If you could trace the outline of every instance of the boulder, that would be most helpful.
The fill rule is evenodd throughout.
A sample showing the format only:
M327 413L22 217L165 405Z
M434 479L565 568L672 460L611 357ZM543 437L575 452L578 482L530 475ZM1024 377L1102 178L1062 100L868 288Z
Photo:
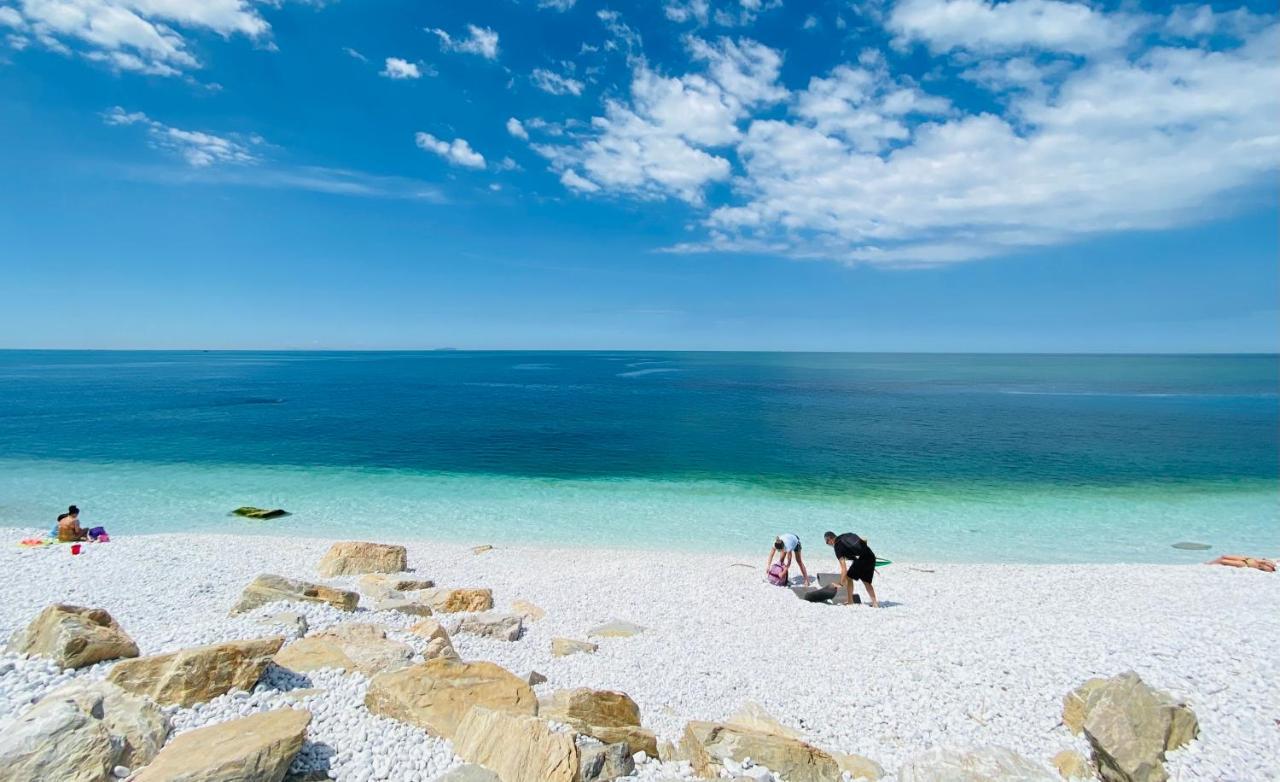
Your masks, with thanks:
M546 683L548 680L546 676L535 670L530 670L523 679L531 686L535 686L541 684Z
M364 702L371 712L418 726L437 736L452 739L460 721L472 707L479 706L492 710L528 715L537 714L537 699L528 684L502 667L490 662L475 662L467 663L445 658L437 658L402 670L379 674L372 678Z
M407 549L403 546L364 542L335 542L317 564L317 571L323 576L329 577L373 573L397 573L407 569Z
M249 518L263 520L279 518L290 514L283 509L264 509L251 506L243 506L232 511L233 515Z
M1094 775L1088 760L1080 753L1073 750L1064 750L1053 756L1052 763L1064 780L1079 779L1092 779Z
M1169 696L1146 685L1136 673L1130 672L1106 679L1091 679L1065 698L1063 721L1070 729L1083 731L1092 749L1094 762L1102 779L1112 782L1162 782L1168 778L1164 766L1165 754L1194 740L1198 734L1198 722L1193 710Z
M247 612L263 605L279 601L287 601L325 603L346 611L355 611L360 597L354 592L268 574L258 575L243 591L240 600L232 610L232 614Z
M283 643L282 636L255 640L227 642L191 648L169 653L122 661L112 668L108 680L128 692L149 697L160 704L188 706L207 701L233 690L252 690Z
M305 636L309 629L306 617L302 614L294 612L281 612L260 618L257 623L261 625L280 626L285 628L288 635L292 637L298 637Z
M303 745L306 729L311 719L310 713L304 710L280 709L197 729L181 734L164 747L152 763L131 777L131 782L280 782Z
M545 617L545 611L535 604L524 600L517 600L512 602L511 607L511 613L519 615L529 622L535 622Z
M519 714L477 706L470 709L458 725L453 743L455 753L468 762L478 764L496 773L501 782L579 782L580 752L572 733L556 732L547 721L527 714Z
M553 656L561 657L579 653L594 653L599 649L598 645L593 643L571 639L561 638L553 638L551 644L551 652Z
M840 768L832 755L807 743L783 736L713 723L693 721L686 725L684 743L696 774L706 777L718 777L727 759L739 763L748 758L790 782L829 782L840 777Z
M54 604L44 608L25 629L15 634L6 648L8 652L52 658L61 668L80 668L105 660L138 656L139 650L136 644L119 626L107 611L62 604Z
M513 614L504 614L488 612L465 617L458 623L457 632L468 633L498 640L515 641L519 639L523 630L523 620L521 616Z
M486 588L437 588L407 593L411 596L418 596L438 611L446 613L490 611L494 605L492 591Z
M635 763L628 745L624 742L579 749L580 757L580 782L610 782L618 778L631 775L635 770Z
M643 751L650 757L658 757L658 743L656 735L648 729L638 726L606 726L592 725L576 720L568 723L570 727L579 733L594 739L604 744L626 743L632 753Z
M401 593L396 593L392 596L376 600L370 606L371 611L391 611L417 617L429 617L433 615L433 610L429 604L417 598L407 596Z
M455 768L439 778L435 782L503 782L496 774L480 766L472 764L466 764Z
M539 715L565 723L579 722L591 725L610 727L638 726L642 723L639 707L627 694L618 691L596 690L585 688L558 690L549 698L539 703Z
M459 655L454 648L448 633L438 621L428 619L420 621L409 628L409 632L427 639L428 643L423 653L424 660L430 660L440 657L452 659L459 659Z
M588 637L597 638L622 638L635 636L645 631L645 627L628 622L618 620L614 620L607 623L593 628L588 631Z
M435 586L434 581L427 579L414 579L395 574L375 573L362 575L357 582L358 589L364 594L374 598L398 597L401 592L429 589Z
M414 651L409 645L387 638L385 630L375 625L360 623L348 623L334 626L285 646L274 658L275 664L299 673L322 668L335 668L350 672L354 671L369 675L405 667L411 663Z
M1058 782L1056 775L1040 765L1008 749L997 747L992 747L973 750L959 750L940 747L935 747L910 759L899 771L898 782Z
M804 737L800 732L781 723L766 712L759 704L752 702L745 702L737 712L724 722L729 726L753 730L803 741Z
M116 766L133 767L146 764L156 755L172 728L168 718L154 703L127 694L110 683L77 681L66 685L46 695L28 712L8 725L0 736L0 780L15 782L27 780L105 780Z

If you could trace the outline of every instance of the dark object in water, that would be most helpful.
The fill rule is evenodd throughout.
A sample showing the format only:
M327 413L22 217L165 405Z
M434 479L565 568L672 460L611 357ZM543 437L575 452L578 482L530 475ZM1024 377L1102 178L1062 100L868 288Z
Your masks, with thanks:
M1212 545L1194 542L1180 542L1171 545L1173 548L1183 550L1208 550L1212 548Z
M232 511L232 514L248 518L257 519L272 519L288 515L290 514L282 509L263 509L251 506L243 506Z

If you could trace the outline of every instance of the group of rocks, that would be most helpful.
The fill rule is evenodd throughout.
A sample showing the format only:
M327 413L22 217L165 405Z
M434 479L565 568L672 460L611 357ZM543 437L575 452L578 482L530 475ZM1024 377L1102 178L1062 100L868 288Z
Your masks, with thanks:
M422 638L419 663L413 646L391 638L381 625L349 621L310 634L301 614L275 614L262 621L291 627L296 641L280 636L221 643L142 657L136 644L105 610L58 604L48 606L10 642L9 652L44 656L71 670L117 659L103 681L78 680L51 692L0 730L0 782L63 780L70 782L280 782L303 747L311 715L302 707L276 709L191 730L175 736L165 707L188 707L237 690L251 690L271 664L299 673L331 668L370 676L364 705L374 714L411 724L448 741L465 764L442 777L449 782L602 782L633 774L637 760L687 762L696 776L796 782L835 782L841 778L877 780L884 772L872 759L823 751L751 703L723 723L689 721L678 744L661 740L642 725L639 706L624 692L566 688L539 700L532 687L547 680L534 670L519 676L490 661L462 661L437 614L460 614L452 631L508 641L520 640L525 624L544 617L538 606L515 600L510 613L495 613L490 589L441 587L407 573L407 551L399 545L336 543L317 565L322 577L359 576L358 586L376 611L397 611L418 619L407 631ZM1190 708L1147 686L1135 673L1088 681L1065 698L1063 723L1090 743L1092 758L1067 750L1053 759L1061 777L1126 782L1163 782L1165 753L1195 739L1199 727ZM1012 751L995 748L964 752L938 748L911 759L897 773L902 782L1013 780L1052 782L1058 775ZM362 595L351 590L262 574L244 589L233 615L280 602L321 603L354 613ZM595 642L555 637L550 651L556 656L597 651ZM591 630L589 638L625 637L645 631L637 625L615 622Z

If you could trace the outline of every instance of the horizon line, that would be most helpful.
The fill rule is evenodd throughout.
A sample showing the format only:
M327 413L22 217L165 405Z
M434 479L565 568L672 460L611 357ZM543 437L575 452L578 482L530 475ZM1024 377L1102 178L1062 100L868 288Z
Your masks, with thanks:
M1280 357L1280 351L1123 351L1001 350L843 350L727 348L711 349L685 348L460 348L448 347L426 348L281 348L163 348L143 347L121 348L88 348L0 347L0 353L34 352L89 353L388 353L678 353L872 355L1035 356L1155 356L1178 357Z

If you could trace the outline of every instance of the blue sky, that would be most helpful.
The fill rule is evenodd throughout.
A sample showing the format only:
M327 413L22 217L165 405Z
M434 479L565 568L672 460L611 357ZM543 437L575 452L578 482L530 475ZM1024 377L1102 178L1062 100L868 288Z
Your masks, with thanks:
M900 0L896 2L496 0L489 2L169 0L0 0L0 347L539 348L1023 351L1278 351L1280 344L1276 171L1280 160L1280 29L1272 4L1071 3L1054 0Z

